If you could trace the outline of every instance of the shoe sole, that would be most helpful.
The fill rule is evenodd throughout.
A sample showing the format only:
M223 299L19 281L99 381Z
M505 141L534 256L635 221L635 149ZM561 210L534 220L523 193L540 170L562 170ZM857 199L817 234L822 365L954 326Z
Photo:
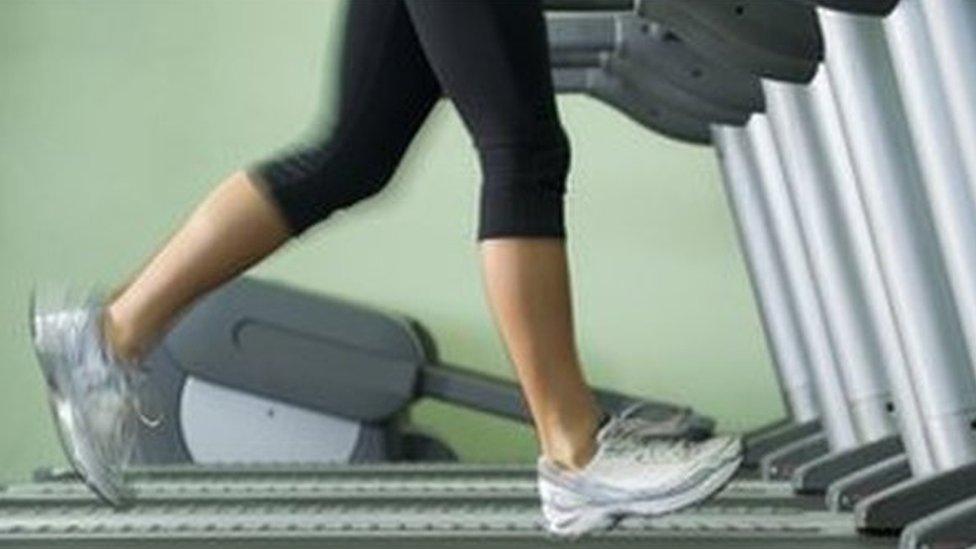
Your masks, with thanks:
M52 362L52 358L37 345L37 328L35 322L38 317L38 305L37 292L33 291L29 297L28 324L32 347L48 389L48 403L62 450L72 466L86 485L99 499L115 508L123 508L129 505L128 497L115 489L107 489L97 479L111 476L108 470L98 465L98 460L92 460L92 467L77 457L77 454L95 454L94 448L82 437L72 436L73 429L63 415L68 414L74 419L74 410L61 389L57 366Z
M671 513L705 501L717 494L729 483L740 466L743 458L741 454L727 460L710 474L701 482L689 489L656 498L638 499L599 505L590 506L573 517L569 524L549 528L550 533L563 537L575 538L587 533L611 528L624 518L631 516L653 517Z
M720 467L701 484L696 485L694 489L657 500L638 501L622 506L618 515L618 519L628 515L657 516L674 512L708 500L727 486L741 465L742 457L735 459Z

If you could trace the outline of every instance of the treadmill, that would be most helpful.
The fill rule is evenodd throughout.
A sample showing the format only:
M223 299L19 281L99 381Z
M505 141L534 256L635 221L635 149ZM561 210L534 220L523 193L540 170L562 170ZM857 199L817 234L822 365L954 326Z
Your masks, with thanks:
M257 489L227 490L225 486L213 486L211 497L197 495L210 486L199 469L177 485L188 492L168 498L163 491L141 494L149 499L130 511L118 513L96 504L89 493L74 501L70 495L40 494L44 487L66 487L56 474L32 487L9 487L0 494L0 503L7 511L0 520L0 542L20 546L29 542L68 546L122 546L141 539L157 545L208 546L253 544L264 546L397 545L402 546L459 545L535 547L547 542L539 530L537 503L486 497L465 498L470 487L464 484L404 503L392 473L382 472L383 468L425 467L430 481L453 478L452 469L479 466L365 465L378 486L390 486L390 499L368 497L342 499L337 489L325 498L290 497L309 485L323 486L326 481L291 485L276 500L265 489L287 485L287 475L314 475L315 466L270 472L276 479ZM787 507L747 507L723 503L721 498L700 508L657 519L626 519L617 530L582 539L580 545L598 547L639 543L654 547L752 546L845 547L892 546L891 538L858 536L850 514L817 512ZM875 23L841 13L820 11L828 46L846 54L827 57L827 64L846 135L857 136L878 128L873 124L887 119L889 130L897 128L898 115L890 116L897 104L890 101L862 102L862 97L887 93L889 88L854 86L850 66L880 68L863 77L887 78L883 63L862 64L867 43L876 49L886 44L867 40L873 36L858 25ZM899 497L868 498L858 505L858 520L868 508L872 517L886 516L896 528L900 519L929 515L934 504L946 505L947 495L973 490L973 467L964 464L925 475L916 470L915 460L934 449L915 446L906 432L898 384L888 372L908 461L917 480L896 487ZM888 299L912 297L924 315L895 307L897 327L922 329L926 332L912 335L914 346L928 343L938 359L951 352L953 339L925 330L935 324L952 332L951 309L933 306L932 295L948 296L925 290L940 283L939 277L899 278L891 273L929 273L936 267L909 255L930 248L924 244L899 257L881 241L877 246ZM934 236L904 225L926 219L918 204L902 199L903 187L895 184L885 205L872 202L879 189L868 186L881 174L900 176L899 185L911 173L890 171L891 163L909 163L913 150L879 164L862 161L878 151L864 145L880 142L883 148L906 147L898 134L881 133L864 142L852 137L851 158L873 233L881 225L914 243ZM776 133L731 126L715 126L714 131L733 205L752 204L754 210L735 211L742 231L750 212L763 211L763 201L756 199L764 171L760 167L762 152L776 152ZM916 385L931 389L915 401L927 440L944 440L948 434L967 439L962 420L947 425L939 407L925 397L948 399L950 405L966 404L966 396L974 381L967 361L934 360L928 373L906 359L906 376ZM966 502L960 499L952 506L906 528L904 544L920 526L951 523L946 514L963 512ZM896 293L891 291L892 279L899 284L922 284L921 291ZM255 479L250 466L227 466L229 474ZM955 380L959 386L932 385L928 382L941 375ZM500 482L517 475L517 471L497 471ZM939 447L939 459L951 458L953 448ZM181 473L173 470L143 470L142 475ZM950 417L965 416L968 409L956 407ZM894 215L913 208L918 217ZM342 467L326 475L334 481ZM890 529L867 529L871 532L888 533ZM873 116L888 109L889 116ZM444 495L452 489L460 496Z
M134 479L139 499L132 511L116 512L105 509L76 483L57 482L57 474L29 487L7 487L0 500L9 511L0 522L0 542L22 543L27 541L62 542L67 546L86 541L100 546L137 540L188 545L244 542L267 545L385 544L428 546L438 543L519 546L536 546L547 541L540 531L537 502L530 488L520 495L514 483L531 486L531 477L511 470L489 471L493 483L509 483L507 489L472 482L473 474L486 474L476 466L388 465L350 467L345 478L336 466L322 476L311 467L303 472L288 466L261 480L252 466L229 467L215 483L206 479L200 466L186 469L180 479L178 470L143 470L143 480ZM889 547L892 540L857 536L851 516L773 504L743 507L726 496L696 510L656 519L626 519L616 530L585 539L580 545L603 546L638 543L651 546L722 546L737 542L748 546L793 544L802 547ZM737 172L727 173L730 179L759 176L752 153L731 148L723 150L723 162ZM708 122L700 119L700 135L709 138ZM172 483L152 482L153 475L168 475ZM451 483L459 475L462 481Z
M737 80L742 82L743 97L739 102L744 105L757 104L758 82L746 73L722 69L695 54L674 37L665 35L643 54L661 70L655 72L669 77L685 78L691 68L698 72L694 86L677 86L670 80L661 77L646 84L659 94L653 100L658 114L654 122L655 127L671 135L680 135L684 138L691 134L697 134L700 141L707 142L709 135L707 125L688 114L679 119L680 110L664 106L690 104L691 92L710 88L712 82L723 81L734 87ZM615 104L626 108L627 95L618 92L627 90L628 83L622 80L630 75L625 71L611 72L606 64L594 61L588 66L579 61L587 51L605 51L597 47L599 37L605 37L608 44L621 42L620 37L612 35L617 28L639 29L633 14L619 14L615 16L590 18L566 17L550 17L549 26L552 39L557 83L562 91L567 91L565 84L590 86L576 89L613 98ZM293 311L295 307L313 308L316 297L309 295L301 296L302 305L285 293L279 297L285 303L275 303L272 292L284 290L258 286L251 282L235 290L236 299L222 298L206 307L211 311L232 303L234 312L211 312L204 319L194 319L187 331L197 334L194 341L207 341L207 348L221 348L219 334L231 333L235 330L212 327L240 324L224 319L229 316L261 320L262 316L271 316L266 311ZM787 483L762 483L745 481L736 483L733 489L727 491L724 498L739 501L744 505L784 505L818 509L823 505L815 498L796 498ZM217 362L206 358L209 352L200 347L180 350L181 363L191 364ZM521 471L530 484L515 491L515 495L528 494L534 499L534 469L528 466ZM729 110L721 119L744 122L749 113ZM287 355L288 346L278 344L274 354ZM267 294L259 300L247 293ZM695 109L685 106L685 110L691 114ZM712 105L712 111L720 110L720 106ZM636 24L621 23L625 18ZM672 95L677 98L674 102L667 99ZM489 487L483 490L492 491L498 488ZM300 318L313 318L303 313ZM413 473L400 468L403 474Z

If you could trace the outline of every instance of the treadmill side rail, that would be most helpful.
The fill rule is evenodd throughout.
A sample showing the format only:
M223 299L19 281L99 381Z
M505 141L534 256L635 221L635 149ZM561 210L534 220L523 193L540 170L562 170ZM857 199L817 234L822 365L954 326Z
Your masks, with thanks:
M908 457L904 454L895 456L856 472L838 480L828 488L826 497L828 508L836 512L849 511L853 510L856 504L867 497L911 478L912 473Z
M845 476L869 466L900 454L904 451L900 438L896 436L891 436L872 443L863 445L849 450L832 453L802 465L795 470L793 477L793 485L799 494L825 494L830 484Z
M858 528L866 533L887 533L900 531L908 524L939 510L976 495L976 462L950 471L921 478L910 479L864 499L855 508L855 516Z
M822 428L818 420L801 423L787 423L775 429L761 433L751 437L747 437L745 441L745 451L744 464L749 467L758 467L765 456L799 440L807 438L820 432Z
M818 433L788 445L764 457L761 463L762 477L766 480L787 480L791 478L795 470L801 465L828 453L830 449L826 434Z
M904 549L913 549L921 547L943 548L968 547L976 545L976 497L961 502L914 522L906 527L901 536L900 547Z

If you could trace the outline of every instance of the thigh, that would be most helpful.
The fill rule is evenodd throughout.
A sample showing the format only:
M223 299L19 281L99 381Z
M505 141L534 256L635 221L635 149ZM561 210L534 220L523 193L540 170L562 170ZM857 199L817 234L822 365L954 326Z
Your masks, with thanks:
M513 140L541 144L549 140L559 141L562 135L555 104L545 23L541 3L537 0L404 0L426 56L446 95L453 101L480 148L512 145Z
M350 206L380 191L389 180L413 138L441 94L440 86L428 63L402 0L351 0L348 4L339 70L337 75L338 99L331 125L299 147L258 164L251 172L276 201L296 234L319 222L337 209Z
M374 147L384 142L398 149L406 146L441 94L439 83L431 69L402 0L349 0L348 4L338 79L338 112L333 133L342 133L357 138L361 136L372 141Z

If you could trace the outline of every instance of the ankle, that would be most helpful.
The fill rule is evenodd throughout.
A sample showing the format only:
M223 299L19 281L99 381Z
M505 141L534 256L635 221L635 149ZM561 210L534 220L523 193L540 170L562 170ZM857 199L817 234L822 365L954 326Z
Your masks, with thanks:
M596 434L599 428L599 416L595 415L565 426L548 429L542 441L544 455L547 459L571 470L578 470L584 468L591 461L597 450Z
M596 441L592 438L585 440L576 441L572 444L559 445L544 452L544 457L548 460L570 470L580 470L584 468L589 464L596 452Z
M110 354L124 364L137 364L143 356L143 351L132 330L127 328L112 315L110 308L106 308L101 319L101 330L104 343Z

